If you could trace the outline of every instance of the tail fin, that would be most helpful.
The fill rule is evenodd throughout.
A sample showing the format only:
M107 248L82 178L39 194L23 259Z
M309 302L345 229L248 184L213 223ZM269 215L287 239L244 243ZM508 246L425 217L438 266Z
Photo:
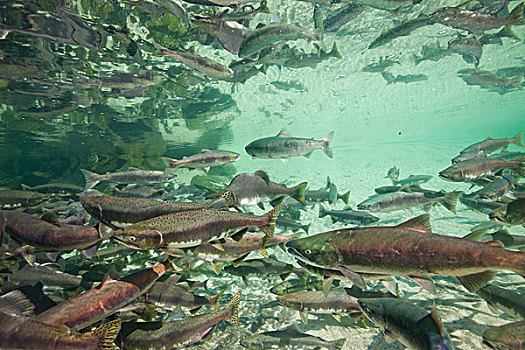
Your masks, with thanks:
M28 191L32 190L32 187L29 186L24 184L21 184L22 189L24 190L28 190Z
M290 196L301 203L305 204L304 193L307 186L307 182L304 182L290 189L293 190L293 194Z
M322 151L330 158L333 158L333 153L331 148L330 143L333 137L334 131L331 131L327 136L322 139L323 143Z
M273 237L275 226L276 220L279 214L282 207L282 204L277 206L265 214L263 215L268 218L268 223L264 226L260 227L260 230L268 237Z
M165 163L166 167L168 167L170 171L173 171L177 169L183 165L183 162L180 160L175 159L166 157L161 157L162 161Z
M325 58L328 57L333 57L341 59L342 57L342 56L336 44L336 42L335 41L330 52L322 51L320 53L321 57Z
M338 199L340 199L346 204L348 204L350 195L350 191L347 192L342 195L338 194Z
M512 143L516 145L521 147L525 147L525 145L523 139L524 132L525 130L523 130L517 134L513 139Z
M224 191L220 197L211 203L209 204L208 209L223 210L227 210L229 206L233 205L233 193L230 191Z
M90 332L88 334L96 336L100 336L100 337L97 349L102 350L114 349L113 344L120 330L121 325L121 321L122 320L119 319L109 322Z
M328 215L327 210L321 205L320 204L319 211L319 216L317 217L326 217L324 216Z
M260 2L259 13L270 13L270 10L267 5L267 1L265 0L264 0Z
M523 16L524 9L525 7L525 3L523 2L522 2L513 9L509 15L508 18L511 22L511 24L516 25L523 25L525 24L525 20Z
M391 73L386 71L382 71L384 72L381 72L382 77L384 78L387 83L387 84L391 84L395 82L396 77Z
M450 211L455 214L456 214L456 205L459 199L463 192L459 191L455 191L445 195L440 201L441 204Z
M337 340L336 340L332 343L334 344L333 349L336 350L341 350L345 344L346 338L342 338Z
M210 298L208 298L209 304L210 305L219 305L220 299L224 292L224 290L222 290L216 295Z
M239 324L238 309L241 298L241 296L242 290L239 290L233 297L226 307L231 310L231 314L227 321L233 324L237 325Z
M85 186L84 191L91 189L95 186L100 182L99 175L93 172L84 169L80 169L85 178L85 182L86 182Z
M522 40L512 31L512 26L510 25L505 25L503 29L500 30L497 34L498 37L505 37L514 39L518 40Z

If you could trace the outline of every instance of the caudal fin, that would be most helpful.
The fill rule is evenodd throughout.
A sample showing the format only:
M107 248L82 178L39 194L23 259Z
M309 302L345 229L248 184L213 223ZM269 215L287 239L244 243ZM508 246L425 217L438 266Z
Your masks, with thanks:
M443 206L453 213L456 214L456 207L458 200L462 194L463 192L459 191L455 191L445 195L440 202Z
M263 215L267 217L268 217L268 223L264 226L260 227L260 230L268 237L273 237L276 221L282 207L282 204L277 206L265 214Z
M513 140L512 143L516 145L521 147L525 147L525 145L523 139L524 132L525 130L523 130L517 134L512 140Z
M338 194L338 199L340 199L346 204L348 204L349 203L350 191L347 192L343 194L342 195Z
M333 154L330 143L333 137L334 131L331 131L327 136L322 139L323 143L322 149L325 154L330 158L333 158Z
M523 2L522 2L513 9L508 18L510 22L510 24L517 25L523 25L525 24L525 20L523 16L524 9L525 7L525 3Z
M328 216L327 210L321 205L320 204L319 211L319 216L317 217L321 218L326 216L327 214Z
M307 182L304 182L290 189L293 191L291 197L301 203L306 203L304 197L304 193L307 186Z
M166 157L162 157L161 159L165 164L168 169L169 167L170 172L172 172L177 169L183 165L183 161Z
M336 350L341 350L345 344L346 338L340 338L342 339L335 340L333 343L333 349Z
M122 320L118 319L107 323L101 326L93 331L88 333L89 334L95 336L100 336L98 344L97 349L102 350L107 350L115 348L113 344L120 330L121 322Z
M231 314L227 321L233 324L237 325L239 324L238 309L241 298L242 290L239 290L233 297L226 307L231 310Z
M99 175L95 173L84 169L80 169L85 178L85 182L86 182L85 186L84 191L90 190L100 182L100 175Z

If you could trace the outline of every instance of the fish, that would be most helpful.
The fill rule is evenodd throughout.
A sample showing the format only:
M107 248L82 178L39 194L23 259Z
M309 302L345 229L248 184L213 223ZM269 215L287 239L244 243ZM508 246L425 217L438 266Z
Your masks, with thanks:
M525 147L523 137L525 130L523 130L511 138L507 138L495 139L491 137L488 137L484 140L480 142L475 143L467 147L460 151L460 154L470 152L482 152L486 155L493 153L500 150L506 150L511 143L520 147Z
M23 244L27 244L41 249L47 252L59 252L57 251L80 249L89 259L95 253L102 241L111 237L112 233L108 228L103 225L99 225L98 227L60 224L57 218L54 214L48 215L49 213L44 214L40 219L25 213L9 211L0 211L0 219L3 223L2 232L6 232L16 241Z
M113 347L113 343L120 330L120 325L121 321L118 319L107 323L92 331L81 333L71 332L69 328L60 326L54 326L34 319L28 316L32 312L33 306L18 290L18 294L11 294L12 292L2 296L2 303L11 304L7 310L4 306L0 306L0 347L7 349L107 349Z
M311 224L303 225L301 223L294 220L293 219L286 216L281 215L277 218L276 225L281 227L290 229L294 231L301 229L306 232L308 232L310 228Z
M483 343L491 348L504 350L507 349L517 350L522 349L525 342L525 321L519 321L517 322L511 323L500 326L491 327L485 331L482 336L483 338Z
M306 31L293 24L288 24L272 23L256 29L245 36L240 46L238 53L239 57L249 57L254 55L263 49L280 42L301 39L311 40L318 44L319 48L323 46L320 41L319 34L315 32Z
M462 29L467 31L478 37L482 36L485 30L497 29L505 25L521 25L525 24L525 20L523 16L524 8L525 3L522 2L516 6L506 18L499 18L491 14L484 13L480 11L463 9L459 7L446 7L439 9L429 16L434 23L440 23L444 25L458 29Z
M113 236L118 242L135 249L183 248L193 247L213 241L217 241L226 237L235 237L240 239L248 227L257 227L268 237L273 236L276 219L282 207L278 206L261 216L248 213L202 209L168 214L156 217L136 223L116 231Z
M246 152L254 158L271 159L281 158L282 159L286 159L290 157L295 157L304 156L309 158L315 149L321 149L330 158L334 158L330 144L333 136L333 130L326 137L321 140L293 137L287 134L287 132L283 129L274 137L269 137L258 139L252 142L245 147Z
M236 21L240 23L246 22L248 20L252 18L257 14L262 13L271 13L267 5L267 1L264 0L260 2L258 9L253 7L253 6L248 4L240 7L236 9L229 8L224 11L218 15L221 20L228 21Z
M328 210L322 206L320 206L319 217L323 217L327 216L327 215L331 217L333 223L337 222L341 222L346 224L363 225L370 225L375 223L379 221L379 218L365 211L358 211L347 208L343 210Z
M247 276L252 275L268 276L269 275L279 275L282 280L286 279L290 274L294 273L301 279L306 279L305 274L303 270L295 267L293 265L285 263L272 259L256 259L246 260L235 266L231 265L225 266L224 271L230 274L241 277L246 285L248 285L248 280Z
M497 92L502 95L508 92L518 89L522 90L521 83L523 76L517 76L513 78L508 78L497 73L478 69L462 69L457 72L458 77L459 77L465 81L467 85L477 85L484 89L488 89L490 91Z
M189 68L195 70L205 76L215 79L228 81L232 79L234 73L232 69L218 62L187 51L173 51L157 44L156 46L160 51L160 55L163 56L173 57L178 61Z
M214 325L223 320L235 325L239 324L238 310L241 297L241 291L238 291L233 297L225 308L200 315L186 317L183 319L172 321L150 322L141 322L130 324L124 323L121 334L122 338L122 343L125 349L166 348L176 348L185 347L198 341L208 333Z
M506 196L509 192L514 186L516 180L514 176L510 175L503 175L503 176L496 178L491 182L485 186L481 189L475 192L474 195L482 199L486 200L497 201L502 199L502 197Z
M0 190L0 209L12 209L33 206L43 202L49 198L49 196L45 194L36 192L29 191L9 190Z
M414 62L416 66L422 62L427 60L437 62L443 58L452 54L446 47L442 47L439 42L424 44L420 52L421 53L413 54Z
M420 2L419 0L413 1L415 0L358 0L357 3L360 4L372 7L377 9L394 11L403 8L408 7Z
M179 306L189 307L193 309L206 305L214 305L220 295L210 298L205 297L193 294L181 286L179 285L166 282L162 282L156 281L153 286L140 298L150 303L160 304L168 307Z
M392 179L392 183L397 186L398 185L402 186L420 184L426 183L432 179L432 175L410 175L410 176L404 179L398 180L400 179Z
M168 10L168 12L176 17L180 20L182 25L186 28L188 28L190 23L187 15L185 10L184 9L180 4L173 0L158 0L158 3L167 10Z
M472 35L465 36L458 33L458 36L448 42L447 46L448 50L461 55L465 62L469 63L473 63L475 67L478 67L479 65L483 50L482 49L483 45L479 39Z
M349 22L358 17L364 10L365 6L358 4L350 3L336 10L331 12L323 21L323 27L325 32L336 32Z
M147 186L129 186L123 189L114 188L114 194L119 197L130 198L161 198L165 193L165 189L157 189Z
M490 310L496 314L500 314L500 310L513 318L521 319L525 319L525 294L515 292L517 291L502 288L492 284L489 284L475 291L476 294L486 301Z
M424 81L428 80L428 76L424 74L417 74L399 75L395 76L391 73L386 71L382 71L384 72L381 72L382 77L387 81L387 84L404 83L406 84L414 82Z
M488 234L492 239L492 240L501 242L506 248L524 250L525 248L525 236L517 235L511 235L506 229L501 229L497 231L489 234Z
M86 181L84 192L91 189L101 182L108 182L128 184L143 184L160 183L172 181L175 177L170 177L163 171L142 170L135 168L129 168L128 171L117 172L100 175L85 169L80 169L85 178L85 183Z
M20 269L11 273L9 277L9 283L14 283L19 285L32 284L41 281L47 288L51 287L70 288L76 288L80 287L85 288L91 288L91 283L87 282L80 276L59 271L49 266L36 263L32 265L26 265Z
M289 58L284 61L283 65L290 68L294 68L315 67L320 63L332 57L341 59L342 56L335 42L334 43L331 50L327 51L323 49L320 49L316 52L308 53L300 52L295 50L293 55Z
M500 224L505 225L525 225L525 198L518 198L496 209L489 214L489 219Z
M440 171L439 176L440 177L445 180L455 182L465 181L467 182L495 175L500 171L504 169L509 169L513 170L521 176L525 176L525 161L520 156L520 158L508 161L500 159L488 159L478 158L466 160L452 165L444 170Z
M469 208L475 211L485 214L489 214L503 205L502 203L487 201L470 197L464 196L459 197L459 201Z
M481 150L479 151L470 151L462 152L451 160L452 164L455 164L466 160L482 158L487 158L487 155Z
M25 191L36 191L48 193L65 192L80 192L84 189L82 187L77 185L65 183L47 183L49 184L38 185L31 187L25 184L21 184L22 189Z
M525 253L506 250L497 242L483 243L467 239L432 233L428 214L424 214L404 222L396 226L373 227L363 228L359 227L330 231L299 239L291 240L285 244L286 250L295 258L305 263L326 269L337 269L358 286L365 289L366 285L360 273L381 274L396 276L408 276L425 289L434 294L437 293L428 274L434 274L456 276L467 290L476 290L490 281L494 274L493 270L510 270L525 276Z
M277 300L281 305L299 312L301 320L306 324L308 320L308 313L321 314L332 314L336 319L340 318L341 314L354 314L360 312L357 303L357 298L351 296L345 293L340 293L332 291L325 293L322 291L302 291L278 296Z
M435 193L421 192L405 192L400 191L394 192L373 195L366 200L357 205L357 209L362 210L367 210L375 212L387 212L405 209L413 207L423 207L428 209L432 206L438 203L442 205L452 213L456 213L456 204L462 193L461 191L456 191L448 193L440 192Z
M316 190L309 190L305 191L304 195L305 199L309 202L321 202L325 201L329 202L333 204L339 199L341 199L347 205L349 200L350 195L350 191L340 195L337 191L337 187L331 182L330 177L327 177L327 185L323 188Z
M226 209L224 199L220 199L216 202L207 204L195 202L185 202L161 201L153 199L139 198L124 198L108 196L85 196L80 198L81 204L92 217L102 222L109 224L132 224L159 216L179 212L201 209ZM225 196L229 195L226 192Z
M424 26L433 24L429 16L420 15L419 17L403 22L397 26L386 31L380 34L368 47L368 49L373 49L379 47L388 43L397 38L402 36L406 36L410 35L413 31Z
M113 314L123 307L130 303L149 289L155 282L159 278L168 270L172 270L171 262L173 258L169 258L163 263L156 262L153 266L128 275L118 279L111 278L109 272L99 285L83 293L64 301L56 306L45 311L39 314L35 319L50 325L58 326L65 326L73 330L80 330L101 320Z
M362 312L369 320L382 329L386 337L390 337L398 340L408 348L421 350L434 349L451 350L456 348L439 317L435 305L433 307L431 313L420 307L398 299L390 298L360 298L357 302Z
M215 37L221 44L225 50L237 55L245 34L249 32L249 29L245 27L241 24L235 21L227 21L215 16L199 14L192 14L191 22L200 28L205 32Z
M322 285L323 279L316 276L311 275L304 281L297 279L289 279L282 282L274 286L269 291L274 294L279 296L291 293L308 290L322 290Z
M342 338L337 340L327 341L315 336L300 332L299 328L295 324L282 330L274 331L269 331L255 334L241 339L240 344L245 348L251 350L264 350L274 348L287 348L289 347L308 348L312 347L318 349L323 348L331 350L341 350L345 343L346 339Z
M292 187L270 181L270 176L265 170L259 170L254 173L242 173L234 177L228 186L221 191L206 197L206 199L215 199L222 196L227 192L231 193L227 202L228 206L234 206L238 205L245 206L250 206L257 205L263 208L262 203L270 202L275 203L279 201L286 196L291 197L301 203L305 203L304 194L307 185L306 181L296 186Z
M240 159L240 154L233 152L227 151L203 149L201 153L189 156L179 160L163 157L171 171L178 169L180 167L185 167L191 170L201 168L205 169L207 172L212 167L228 164L236 161Z
M399 59L400 58L395 55L391 55L391 56L380 57L379 61L369 64L363 68L362 69L363 72L376 73L380 73L391 67L395 64L400 64ZM399 177L399 169L398 169L394 167L397 171Z

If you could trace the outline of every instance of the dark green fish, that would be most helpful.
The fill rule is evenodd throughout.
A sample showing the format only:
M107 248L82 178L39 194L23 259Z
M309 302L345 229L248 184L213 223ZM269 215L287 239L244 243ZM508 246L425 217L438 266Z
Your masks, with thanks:
M461 55L465 62L474 64L476 68L478 67L483 51L482 47L483 45L480 40L472 35L465 36L458 33L458 36L448 42L447 47L450 51Z
M489 214L502 206L503 204L497 202L487 201L470 197L462 196L459 199L461 203L462 203L469 208L480 213Z
M184 202L164 201L142 198L124 198L108 196L86 196L80 198L82 205L93 218L108 224L131 224L146 220L155 217L172 213L201 209L224 209L225 205L224 201L211 204L206 204L195 202Z
M393 298L361 298L357 301L361 310L368 319L382 329L385 335L397 339L410 349L425 350L433 349L436 350L450 350L455 349L455 346L446 330L445 330L434 306L431 313L418 306Z
M408 83L424 81L428 80L428 76L424 74L416 74L400 75L394 76L392 73L385 71L381 73L382 77L387 81L387 84L403 83L408 84Z
M390 42L394 39L402 36L406 36L410 35L413 31L424 26L433 24L430 17L421 15L420 17L404 22L399 25L384 32L369 45L367 49L372 49L381 46Z
M279 199L285 196L289 196L304 204L304 193L307 183L305 182L290 188L285 185L277 183L271 181L267 172L263 170L259 170L254 173L243 173L235 176L227 187L223 190L205 198L209 199L213 199L221 197L227 192L231 193L228 203L229 206L239 205L244 206L262 205L262 203L269 202Z
M217 38L225 50L234 54L238 54L240 46L244 38L244 34L248 32L249 29L235 21L227 21L215 16L199 14L192 14L191 22L200 28L205 32Z
M500 326L492 327L486 330L483 334L483 342L491 348L501 350L519 350L523 349L523 345L525 342L525 321L520 321Z
M320 47L322 46L317 33L306 31L292 24L287 24L273 23L257 29L246 35L240 46L238 55L241 57L248 57L256 54L263 49L279 42L301 39L311 40L317 43Z
M98 227L60 224L54 215L44 215L41 220L32 216L21 212L7 211L0 211L0 218L3 223L2 231L7 232L15 241L36 247L48 252L54 252L68 250L81 249L88 258L92 256L102 241L111 237L111 231L102 225Z
M521 86L522 76L517 76L513 78L508 78L495 72L478 69L469 69L458 70L457 75L465 81L467 85L474 85L479 86L484 89L488 89L490 91L497 92L502 95L508 92L523 88Z
M330 177L327 177L327 185L323 188L316 190L309 190L305 191L304 195L305 199L309 202L322 202L326 201L332 204L336 202L339 198L347 205L349 200L350 195L350 191L340 195L337 191L337 188L334 183L331 182Z
M339 222L347 224L362 225L368 225L373 224L379 221L379 218L365 211L359 211L353 210L349 208L342 210L328 210L321 206L319 212L319 217L331 216L332 222Z
M181 212L159 216L130 225L115 232L113 238L125 245L137 249L180 248L187 248L233 236L238 233L243 234L248 227L257 227L269 237L273 236L276 219L282 206L278 206L260 217L249 213L203 209Z
M286 216L281 215L277 218L276 225L285 228L290 229L294 231L301 229L305 231L306 232L308 232L311 225L311 224L304 225L303 226L301 222L298 222Z
M439 42L435 42L437 43L424 44L419 54L413 54L414 63L417 67L421 62L429 60L429 61L438 62L443 58L452 54L446 47L442 47Z
M193 294L181 286L170 283L156 281L153 286L140 298L148 302L159 304L170 307L179 306L194 308L206 305L212 305L216 303L218 297L209 298Z
M149 289L155 282L160 277L169 269L172 269L171 264L171 258L162 263L156 263L151 267L131 274L117 280L112 279L108 276L97 286L77 296L73 297L38 315L36 319L47 324L57 326L66 326L72 329L79 330L95 323L111 315L137 298Z
M395 55L391 55L391 56L384 57L380 57L379 61L369 64L362 69L363 72L378 73L385 71L385 69L392 67L395 64L400 64L399 59L400 58Z
M519 319L525 319L525 294L514 291L515 290L506 289L493 285L489 284L475 291L476 294L486 301L491 311L498 315L501 311L512 317Z
M46 287L75 288L81 287L86 288L90 288L91 284L84 281L82 277L59 271L48 266L44 265L34 264L33 266L27 265L19 270L13 272L9 277L10 283L20 284L25 283L33 284L41 280Z
M428 275L435 274L457 276L465 287L470 290L475 290L486 284L494 275L493 270L511 270L521 275L525 275L525 253L512 251L501 248L501 244L494 242L482 243L466 239L432 233L427 213L395 226L381 227L351 228L327 232L308 237L289 241L285 245L288 252L305 263L327 269L337 269L361 288L367 287L360 273L379 274L388 274L392 276L409 276L424 288L435 294L435 288Z
M419 0L416 1L412 0L357 0L356 3L363 5L369 6L377 9L394 11L404 7L408 7L420 2Z
M455 213L455 208L458 200L462 193L463 192L458 191L447 193L437 192L439 193L413 192L401 192L393 192L373 195L366 200L358 204L356 209L363 210L369 210L375 212L387 212L405 209L415 207L424 207L429 209L433 205L439 203L453 213Z
M27 207L36 205L46 200L49 196L41 193L28 191L8 190L0 190L0 209L13 209L23 207Z
M331 50L327 51L323 49L319 49L317 52L307 53L301 52L296 50L292 56L283 63L283 65L290 68L294 68L315 67L320 63L332 57L341 59L343 57L337 47L336 42L334 42Z
M341 350L343 347L346 340L345 338L332 341L327 341L317 337L301 332L295 324L283 330L258 333L244 338L240 342L241 346L250 350L258 350L290 348L312 348L319 349L323 348L331 350Z
M224 268L225 272L241 277L246 285L248 282L247 276L252 275L266 276L271 275L280 275L281 279L286 279L290 274L294 273L302 279L305 279L305 274L303 270L295 267L293 265L284 263L273 259L251 259L253 260L242 261L238 266L229 265Z
M514 186L516 180L514 176L510 175L505 175L495 178L494 180L485 186L473 194L481 199L493 201L497 201L502 199L502 197L506 196Z
M80 186L72 184L60 183L49 183L47 184L39 185L31 187L24 184L21 184L22 189L25 191L38 191L48 193L67 192L71 192L75 193L83 190L84 189Z
M364 11L365 7L361 5L352 3L344 6L332 12L324 19L323 23L323 27L325 32L336 32L345 25L349 22L356 18Z
M525 198L519 198L496 209L488 215L491 220L504 225L525 225Z
M163 171L143 170L131 168L127 171L111 173L100 175L84 169L80 169L85 178L86 183L84 191L89 190L101 182L110 182L128 184L144 184L159 183L171 181L171 177Z
M290 136L282 129L277 136L258 139L252 142L245 147L246 152L254 158L271 159L286 159L290 157L295 157L304 156L309 158L315 149L321 149L330 158L334 157L330 145L333 135L333 130L326 137L319 141L313 139L294 137Z
M519 235L512 235L506 230L502 229L492 233L488 234L492 239L492 240L501 242L506 248L524 250L525 248L525 236Z
M190 316L183 319L173 321L153 322L143 322L131 324L123 324L122 334L123 344L125 349L143 349L147 348L162 349L185 347L198 341L208 333L214 325L223 320L225 320L235 325L239 324L238 309L241 297L241 291L238 291L225 308L196 316Z
M185 157L180 160L169 158L163 158L167 163L171 171L179 168L180 167L185 167L191 170L191 169L204 168L205 170L209 170L211 166L212 167L218 166L234 162L240 159L240 155L238 153L227 151L203 149L201 153Z
M282 282L276 285L270 289L270 292L277 295L282 295L301 291L310 290L322 290L323 279L311 275L304 281L297 279L289 279Z

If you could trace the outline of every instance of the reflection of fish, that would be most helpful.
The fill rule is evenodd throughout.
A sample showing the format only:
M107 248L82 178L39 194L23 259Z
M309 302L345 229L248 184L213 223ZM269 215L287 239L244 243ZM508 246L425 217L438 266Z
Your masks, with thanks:
M326 137L321 140L317 140L305 138L293 137L287 134L283 128L276 137L269 137L258 139L252 142L245 147L246 152L254 158L272 159L279 158L286 159L290 157L297 157L302 156L309 157L315 149L322 149L325 154L332 159L332 151L330 144L333 135L333 131L329 133Z
M493 270L511 270L525 276L525 253L506 250L494 242L482 243L456 237L435 234L431 232L428 213L411 219L396 226L383 227L351 228L321 233L313 236L292 240L285 244L287 251L305 263L329 269L337 269L359 286L366 287L361 273L386 274L393 276L409 276L427 290L436 290L427 274L434 274L458 276L463 285L470 290L475 290L487 283L493 276Z
M365 7L358 4L350 3L345 6L338 9L332 12L324 19L323 23L323 27L325 32L335 32L352 20L356 18L364 11Z
M143 349L150 348L161 349L185 347L198 341L208 333L214 325L223 320L225 320L233 324L239 324L238 309L241 297L241 291L238 291L225 308L196 316L190 316L180 320L171 321L143 322L123 324L122 334L124 348L129 349Z
M464 36L458 33L458 36L448 42L448 49L453 52L462 55L464 61L468 63L473 63L477 67L478 67L482 54L482 43L477 38L472 35Z
M508 92L518 89L522 90L521 83L523 76L521 75L509 79L502 75L488 71L477 69L462 69L457 72L457 75L465 81L467 85L476 85L487 90L497 92L502 95Z
M483 334L483 342L488 345L492 348L497 349L522 349L525 342L525 321L520 321L500 326L492 327L486 330Z
M455 347L446 330L445 330L434 306L431 313L418 306L397 299L389 298L359 298L358 303L360 308L367 318L382 329L386 335L397 339L409 348L421 350L435 349L448 350L455 349Z
M433 23L428 16L419 16L421 17L404 22L399 25L384 32L369 45L368 49L376 48L390 42L394 39L403 36L407 36L411 34L415 30L422 27Z
M403 83L408 84L408 83L424 81L428 80L428 76L424 74L417 74L399 75L395 76L391 73L386 71L382 71L384 72L381 72L382 77L387 81L387 84Z
M345 338L339 339L340 340L327 341L315 336L300 332L297 326L295 324L283 330L263 332L246 337L241 340L240 343L242 347L252 350L262 350L274 348L286 348L290 347L309 348L313 348L317 349L324 348L331 350L341 350L346 340Z

